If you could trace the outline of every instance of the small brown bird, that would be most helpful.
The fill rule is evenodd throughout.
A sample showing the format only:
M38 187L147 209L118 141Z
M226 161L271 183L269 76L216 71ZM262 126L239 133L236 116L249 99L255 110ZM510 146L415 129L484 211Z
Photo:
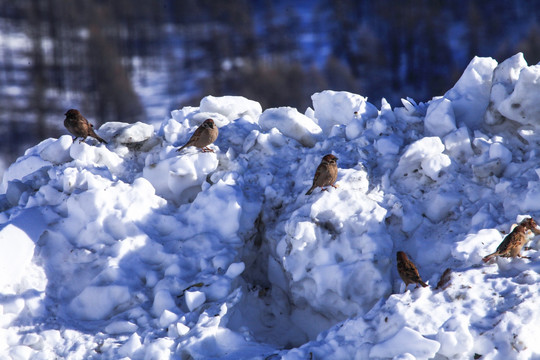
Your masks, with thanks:
M195 131L187 143L181 147L177 150L178 152L189 146L194 146L198 148L201 148L203 152L215 152L207 146L211 144L217 139L219 132L218 128L214 123L213 119L206 119Z
M452 276L452 272L451 268L447 268L443 273L437 284L436 289L446 289L450 284L450 283Z
M317 168L313 180L313 184L311 188L307 191L306 195L310 195L316 187L321 187L322 191L326 191L325 186L331 186L337 188L334 184L337 179L338 171L337 162L338 158L332 154L328 154L323 157L321 162Z
M83 138L80 142L85 141L86 137L91 136L103 143L107 144L107 142L96 134L93 129L93 125L89 123L85 117L76 109L69 109L65 114L66 117L64 121L64 125L71 134L75 135L73 142L79 137Z
M401 251L397 251L397 269L400 276L406 285L405 290L406 290L409 284L419 284L423 287L429 286L421 279L418 271L416 267L412 261L408 259L407 255Z
M526 218L517 225L503 240L499 245L494 253L485 256L482 260L485 262L496 256L509 257L518 257L529 258L520 255L520 252L523 247L529 240L526 234L527 230L532 230L536 234L540 234L540 230L537 229L537 223L531 218Z

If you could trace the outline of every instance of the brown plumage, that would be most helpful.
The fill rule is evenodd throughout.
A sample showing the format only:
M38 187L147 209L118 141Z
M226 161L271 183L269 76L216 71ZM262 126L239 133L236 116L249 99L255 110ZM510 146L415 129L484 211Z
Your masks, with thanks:
M443 273L438 283L437 284L436 289L446 289L450 284L450 283L452 276L452 270L449 268L447 268Z
M529 240L526 234L527 230L532 230L534 234L539 234L540 232L537 228L537 223L531 218L526 218L509 233L498 246L495 252L486 256L482 259L485 263L495 256L510 257L519 257L528 258L520 255L520 252L523 247Z
M177 151L180 151L189 146L194 146L198 148L202 149L203 152L215 152L207 146L211 144L216 140L218 136L219 131L213 120L214 119L206 119L195 131L187 143L178 149Z
M310 195L316 187L321 187L322 191L326 191L325 186L331 186L337 188L334 184L337 179L338 171L337 162L338 158L332 154L328 154L323 157L321 162L317 168L313 180L313 184L311 188L307 191L306 195Z
M416 267L412 261L408 259L407 255L401 251L397 251L397 269L400 276L406 285L405 290L409 284L419 284L424 287L428 286L421 278L418 271Z
M71 134L75 135L73 142L79 137L83 139L79 141L81 142L85 140L89 136L93 137L102 143L108 144L107 142L96 134L93 129L93 125L89 123L87 119L76 109L69 109L65 114L66 117L64 121L64 125Z

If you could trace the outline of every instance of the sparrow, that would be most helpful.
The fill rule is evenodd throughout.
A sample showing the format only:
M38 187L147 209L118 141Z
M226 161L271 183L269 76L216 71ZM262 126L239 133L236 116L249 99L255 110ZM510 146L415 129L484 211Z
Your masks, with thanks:
M529 258L520 255L520 252L523 247L529 240L526 234L527 230L532 230L534 234L539 234L540 232L537 228L537 224L533 218L526 218L519 223L503 240L499 245L494 253L485 256L482 260L485 262L496 256L509 257L518 257Z
M187 143L181 147L177 150L178 152L189 146L194 146L198 148L201 148L203 152L215 152L207 146L211 144L216 140L218 136L219 131L213 120L209 118L204 121L195 131Z
M321 162L317 168L313 180L313 184L311 188L307 191L306 195L310 195L316 187L321 187L322 191L326 191L325 186L331 186L337 188L334 184L337 179L338 171L337 162L338 158L332 154L328 154L323 157Z
M419 284L423 287L428 286L421 278L416 267L412 261L408 259L407 255L401 251L397 251L397 269L400 276L406 285L405 290L409 284Z
M64 125L69 132L75 135L73 142L79 137L83 138L79 142L83 141L89 136L93 137L102 143L108 144L107 142L96 134L93 129L93 125L89 123L87 119L76 109L69 109L65 114L66 117L64 121Z
M437 284L436 289L446 289L450 284L450 283L452 276L452 272L451 268L447 268L443 273L438 283Z

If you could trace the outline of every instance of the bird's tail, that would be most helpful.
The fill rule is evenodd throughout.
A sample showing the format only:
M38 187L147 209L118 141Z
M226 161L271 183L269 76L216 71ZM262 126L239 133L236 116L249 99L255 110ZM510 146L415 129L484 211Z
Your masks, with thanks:
M497 252L490 254L484 257L483 257L482 261L483 259L483 262L487 262L492 258L497 255Z
M179 152L183 150L183 149L187 147L187 143L186 145L184 145L175 151Z
M306 193L305 195L310 195L316 187L317 186L312 186Z
M423 287L427 287L428 286L424 281L420 280L419 279L419 284Z
M108 144L107 141L106 141L95 133L96 132L92 130L94 129L89 129L91 130L91 134L90 135L95 138L101 143Z

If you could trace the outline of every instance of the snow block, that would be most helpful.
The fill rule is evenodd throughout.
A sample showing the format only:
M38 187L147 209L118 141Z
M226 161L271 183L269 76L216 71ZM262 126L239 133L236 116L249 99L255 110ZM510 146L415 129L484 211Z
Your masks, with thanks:
M200 103L200 112L217 113L225 116L231 121L243 117L255 123L257 122L262 112L262 108L260 103L241 96L221 96L223 97L205 96Z
M470 129L476 129L480 128L483 122L485 112L489 103L493 72L498 63L492 58L487 58L475 57L469 64L455 86L443 96L451 101L458 126L465 125Z
M355 113L365 119L377 117L378 111L376 107L367 101L367 97L343 91L338 91L327 90L322 92L313 94L312 97L314 111L314 115L317 120L319 125L325 134L329 134L331 129L335 125L348 125L355 119L354 114Z
M514 90L510 96L501 102L497 108L500 113L507 118L525 125L533 125L536 127L540 127L540 104L537 100L540 96L540 65L535 65L522 69L516 84Z
M273 128L277 128L283 135L294 139L301 143L303 146L310 147L314 146L322 133L321 129L313 120L297 111L296 109L288 107L281 107L265 110L260 117L259 124L264 131L268 131Z

